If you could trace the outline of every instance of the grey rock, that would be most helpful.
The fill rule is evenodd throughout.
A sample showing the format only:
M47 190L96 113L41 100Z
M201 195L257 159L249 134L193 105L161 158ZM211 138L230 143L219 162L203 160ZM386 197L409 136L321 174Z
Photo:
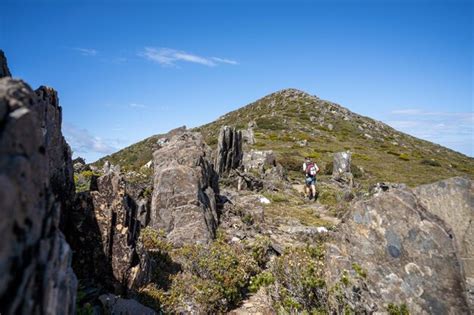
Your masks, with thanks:
M254 131L253 129L256 125L255 121L252 121L248 123L248 128L244 130L241 130L243 142L248 144L251 145L255 144L256 142Z
M166 233L169 240L176 246L192 243L206 243L215 237L218 220L216 205L216 199L219 194L218 176L210 160L212 151L205 143L201 134L193 132L187 132L183 134L174 136L170 141L168 145L154 152L154 180L151 211L150 226L156 229L163 229Z
M252 170L255 170L263 173L267 168L271 168L276 166L276 157L273 151L269 150L264 151L252 150L250 152L246 152L243 156L243 166L246 173Z
M457 252L465 279L466 293L471 309L474 309L474 222L474 188L472 180L460 177L456 177L432 184L424 185L417 187L414 191L415 195L419 198L422 206L445 222L449 229L448 233L453 237L456 244Z
M113 294L104 294L99 297L99 301L100 301L104 309L106 314L117 315L133 315L137 314L144 315L153 315L158 314L152 309L147 307L132 299L125 299L120 297Z
M216 167L216 171L220 174L228 173L231 170L239 168L241 166L243 153L242 148L242 132L236 130L232 127L225 126L221 128L219 135L217 148Z
M352 176L348 176L348 173L351 173L351 153L349 152L339 152L334 154L333 163L333 168L332 177L336 180L343 180Z
M114 170L110 171L97 179L96 190L78 194L71 220L74 224L70 230L70 244L75 251L74 268L81 279L97 279L97 282L114 289L116 293L123 293L130 289L134 289L146 283L149 278L149 263L148 256L139 240L141 224L140 219L139 206L131 195L130 190L123 176Z
M430 212L430 205L426 209L417 197L416 191L406 188L391 189L367 200L360 200L354 203L351 210L344 219L344 224L340 225L338 237L327 247L327 264L328 285L333 285L339 282L346 269L351 280L348 286L341 285L344 302L350 305L356 313L382 311L391 303L399 305L406 304L412 314L470 314L465 293L464 278L460 265L461 259L457 253L457 243L451 236L451 229L437 216ZM451 208L445 211L455 211L468 200L458 194L467 187L455 189L458 195L451 195ZM340 307L343 303L331 304L333 311L341 311ZM366 272L365 276L360 275L354 266L358 266ZM444 207L444 202L438 202L435 197L434 202L437 206ZM431 190L426 188L421 189L426 193Z
M3 51L1 49L0 52L0 78L7 77L11 77L11 74L7 64L7 60Z
M0 145L0 213L2 217L0 228L2 239L0 245L0 314L74 314L77 282L76 277L71 267L71 259L72 253L59 227L62 202L56 198L50 178L57 171L49 169L53 164L48 161L49 157L47 151L49 138L44 136L44 120L37 112L44 102L23 82L4 77L0 82L0 101L5 115L1 116ZM46 130L47 133L56 131ZM52 126L46 124L47 129Z

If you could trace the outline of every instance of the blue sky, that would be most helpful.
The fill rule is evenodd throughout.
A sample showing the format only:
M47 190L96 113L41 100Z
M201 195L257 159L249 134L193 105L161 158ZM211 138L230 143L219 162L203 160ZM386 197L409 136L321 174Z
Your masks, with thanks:
M42 84L58 89L63 112L63 130L76 155L84 156L89 162L149 136L183 125L193 127L212 121L218 117L279 89L293 87L338 103L357 113L383 121L400 130L421 138L441 144L470 156L474 155L473 102L473 1L431 1L425 0L373 1L120 1L40 1L5 0L0 3L0 49L5 50L13 76L23 78L35 88Z

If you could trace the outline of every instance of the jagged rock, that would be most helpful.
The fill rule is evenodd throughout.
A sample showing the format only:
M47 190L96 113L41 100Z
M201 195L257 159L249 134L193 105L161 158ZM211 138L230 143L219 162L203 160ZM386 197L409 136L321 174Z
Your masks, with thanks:
M204 141L201 134L192 132L186 132L171 139L168 145L154 152L154 189L152 197L152 205L150 226L156 229L163 229L167 234L168 239L176 246L192 243L205 243L214 238L218 220L216 205L216 198L219 194L218 177L210 161L211 151Z
M38 109L42 108L43 102L24 82L3 77L0 81L0 163L0 212L1 216L0 231L2 238L0 246L0 314L74 314L77 280L71 268L71 251L60 230L59 225L62 202L56 198L50 176L55 173L54 164L48 161L50 144L46 141L52 139L44 135L54 133L59 127L44 123L44 119L38 113Z
M426 208L431 213L437 216L445 222L454 236L459 258L465 279L466 293L471 310L474 310L474 205L474 188L472 180L465 178L457 177L437 182L433 184L423 185L416 188L414 192L419 199L422 206Z
M36 112L40 121L43 134L47 159L49 163L49 174L51 186L56 198L61 204L61 226L64 230L68 212L70 213L75 194L74 177L74 172L71 155L71 150L63 136L61 131L62 119L62 109L59 103L57 92L51 88L42 86L35 91L39 101L32 107Z
M86 165L86 164L85 160L81 157L78 157L74 159L73 158L72 162L74 173L80 173L87 170L90 170L90 167Z
M104 294L99 297L100 302L101 302L106 314L129 315L135 314L146 315L153 315L158 314L152 309L147 307L132 299L125 299L115 295L111 294Z
M232 127L225 126L221 128L219 135L217 149L216 167L216 171L220 174L228 173L231 170L239 168L242 162L243 151L242 150L242 132L236 130Z
M72 220L75 224L71 232L70 243L75 252L74 268L80 278L97 279L98 282L115 289L116 293L121 293L144 284L149 278L149 263L147 254L139 240L141 223L138 219L138 206L133 198L129 194L126 183L122 175L111 169L109 172L97 179L97 190L77 194Z
M330 287L338 283L341 291L337 302L331 304L333 311L342 312L345 303L356 313L385 312L390 303L397 305L405 304L411 314L468 314L469 310L466 299L462 272L456 242L448 225L430 211L431 204L422 205L416 194L417 190L413 191L407 188L391 189L383 194L377 195L368 200L361 200L354 203L351 210L344 219L345 224L340 225L337 239L327 248L327 267L328 283ZM441 199L433 199L434 204L445 212L457 212L460 206L466 209L466 201L473 198L472 192L460 185L451 196L448 208L444 208L447 203ZM348 277L346 284L339 283L342 277ZM422 193L429 193L433 189L424 187ZM460 198L462 190L466 196ZM432 185L443 186L439 183Z
M11 74L8 67L6 58L3 51L1 49L0 52L0 78L7 77L11 77Z

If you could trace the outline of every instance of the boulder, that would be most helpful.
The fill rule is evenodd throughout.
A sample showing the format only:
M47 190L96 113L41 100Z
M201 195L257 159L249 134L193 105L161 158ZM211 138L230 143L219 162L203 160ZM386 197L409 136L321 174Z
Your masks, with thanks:
M115 295L111 294L104 294L99 297L99 301L100 301L106 314L129 315L135 314L146 315L153 315L158 314L152 309L147 307L132 299L125 299Z
M59 227L62 202L54 192L51 174L55 174L56 170L52 169L53 164L49 162L49 139L45 134L57 132L56 126L44 125L44 120L36 109L41 108L43 101L24 82L3 77L0 81L0 164L0 212L1 216L0 231L2 238L0 245L0 314L74 314L77 285L76 277L71 267L71 259L72 253ZM5 71L5 66L0 66L0 71Z
M352 187L353 185L353 176L351 172L351 152L339 152L334 154L333 163L333 169L332 176L335 180L347 185L347 186Z
M154 152L154 180L150 221L150 227L157 229L161 229L165 231L170 242L177 246L192 243L206 243L215 237L218 219L216 199L219 194L218 181L218 176L210 160L212 151L205 143L201 134L193 132L187 132L183 134L174 136L167 145Z
M243 153L242 148L242 135L241 131L237 131L236 129L232 127L225 126L221 128L219 135L217 148L216 167L216 171L220 174L228 173L231 170L239 168L241 166Z
M254 170L259 172L264 173L265 169L272 168L276 166L276 157L273 151L271 150L257 151L259 150L251 150L250 152L246 152L243 156L243 165L245 172L250 172L248 171Z
M243 142L248 144L251 145L255 144L256 142L254 131L253 128L254 130L255 125L256 125L254 121L250 121L252 122L249 122L248 127L247 129L241 130Z
M337 296L331 305L332 311L341 312L347 307L358 313L386 312L389 305L407 308L411 314L468 314L469 310L465 293L463 272L459 265L462 260L458 254L457 244L448 225L420 202L416 191L405 188L395 188L366 200L360 200L354 203L351 210L344 218L344 224L340 225L338 236L327 248L326 264L329 287L337 288ZM465 207L466 198L456 194L451 196L449 211L456 212L460 206ZM447 204L435 201L436 205L442 207ZM472 192L464 192L472 201ZM427 193L430 189L423 188Z
M11 77L11 74L8 67L6 58L3 51L1 49L0 52L0 78L7 77Z
M74 267L80 279L96 279L100 283L114 290L118 293L123 293L130 289L135 289L148 281L149 271L149 262L147 254L139 240L141 224L139 220L139 207L135 201L129 194L127 184L122 175L114 170L110 171L97 179L96 190L78 194L71 220L76 223L71 230L70 237L70 243L75 252Z
M424 185L417 187L414 191L415 195L419 198L421 205L431 213L443 220L449 228L449 233L453 236L456 246L458 255L465 280L466 293L471 309L474 309L474 204L474 190L473 181L466 178L456 177L432 184Z

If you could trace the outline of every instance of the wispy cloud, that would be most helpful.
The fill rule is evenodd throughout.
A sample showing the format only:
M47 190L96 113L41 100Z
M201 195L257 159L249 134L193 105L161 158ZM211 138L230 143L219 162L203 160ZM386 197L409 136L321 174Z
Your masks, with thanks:
M98 53L99 52L95 49L86 48L82 48L76 47L77 48L73 48L73 50L78 51L81 55L86 56L96 56Z
M166 48L161 48L145 47L143 51L138 54L139 56L151 61L155 62L163 66L176 66L176 63L181 62L185 62L194 63L210 67L213 67L223 63L235 65L239 62L232 60L223 58L215 57L205 57L190 53L174 49Z
M474 156L474 112L458 112L436 111L429 111L417 109L392 110L387 123L395 128L420 138L440 144L461 152L470 156Z
M132 103L128 105L130 106L128 107L133 108L142 109L147 108L147 106L143 104Z
M110 154L118 149L110 142L117 142L115 141L107 141L100 137L95 136L91 134L87 129L79 128L72 124L64 123L63 128L64 134L66 139L70 145L73 151L77 154L98 154L103 155Z

